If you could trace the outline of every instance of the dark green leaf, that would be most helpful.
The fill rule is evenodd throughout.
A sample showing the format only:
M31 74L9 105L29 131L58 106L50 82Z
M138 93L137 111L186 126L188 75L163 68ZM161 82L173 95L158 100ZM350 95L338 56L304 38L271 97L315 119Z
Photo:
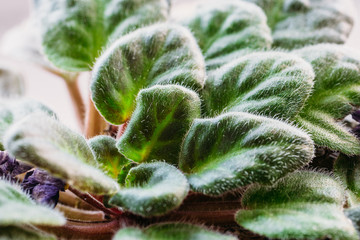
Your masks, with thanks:
M43 114L38 113L30 115L12 126L6 133L4 137L4 141L5 149L18 159L35 165L48 171L56 177L59 177L80 190L89 192L100 195L105 194L114 194L118 189L117 183L97 168L97 163L92 153L85 140L82 136L63 125L59 122Z
M200 117L200 99L196 93L183 87L174 85L168 85L162 86L158 85L140 91L136 101L137 105L126 130L117 144L119 151L126 157L136 162L143 162L154 159L164 160L169 163L178 164L178 157L182 140L189 128L192 122L195 118Z
M242 227L269 238L284 239L324 239L328 238L333 239L358 239L356 232L353 226L343 213L342 206L344 199L344 191L341 185L331 177L323 173L309 172L304 171L291 174L280 180L271 187L267 186L254 185L247 189L243 196L242 205L247 210L239 210L236 215L236 220Z
M262 7L268 18L269 25L273 30L273 34L274 46L290 49L301 47L307 45L311 45L319 43L344 43L347 39L350 33L354 23L352 8L352 0L246 0L255 3Z
M120 124L128 120L135 107L135 97L142 88L159 84L179 84L197 90L202 89L205 73L204 60L194 38L188 30L180 26L165 24L158 24L153 26L140 29L116 41L98 60L94 67L93 74L93 81L91 86L92 94L92 98L97 108L106 120L114 124Z
M153 0L149 1L139 0L62 0L55 1L38 0L35 5L36 7L36 13L42 28L42 41L45 53L50 60L58 67L68 71L88 71L104 46L110 41L115 38L123 35L139 27L160 21L165 20L167 16L168 6L166 0Z
M336 160L334 166L334 171L335 173L347 187L347 189L354 193L357 198L360 199L360 156L347 156L343 154L340 154L338 158Z
M239 58L209 73L209 76L205 83L203 94L205 108L208 115L213 116L217 115L223 112L246 112L257 113L262 115L284 119L293 119L303 107L311 92L313 84L314 73L310 65L303 60L293 55L279 52L259 52Z
M140 229L132 227L123 228L116 233L113 240L133 239L140 240L158 239L175 240L200 240L204 239L209 240L233 240L237 239L236 237L229 235L222 234L205 228L200 226L181 223L163 223L161 224L152 225L145 229Z
M88 144L91 150L94 155L96 160L102 169L110 176L117 179L123 168L123 167L132 162L121 155L116 147L116 140L110 136L106 136L100 135L102 136L97 136L88 140Z
M314 141L317 145L324 146L334 150L340 151L346 154L360 154L360 142L338 123L335 121L343 118L355 110L355 106L360 106L360 54L353 50L337 45L324 44L307 47L293 52L302 57L312 65L315 73L315 82L313 92L306 105L297 118L297 122L311 134Z
M128 174L126 179L125 188L122 189L110 199L109 203L120 207L135 214L145 216L145 217L156 216L165 214L179 206L187 195L189 190L189 185L184 175L175 167L162 162L158 162L154 163L145 163L131 169Z
M269 28L266 23L266 17L261 9L254 4L237 0L223 2L215 1L209 3L208 1L199 6L195 14L186 20L185 24L192 30L205 57L208 68L213 69L256 49L269 49L272 42L271 33Z
M285 123L277 120L258 116L246 113L227 113L212 119L196 119L184 140L180 156L180 168L187 173L192 190L212 195L218 195L231 190L256 182L268 184L301 167L308 163L312 159L314 148L313 143L309 136L300 130Z

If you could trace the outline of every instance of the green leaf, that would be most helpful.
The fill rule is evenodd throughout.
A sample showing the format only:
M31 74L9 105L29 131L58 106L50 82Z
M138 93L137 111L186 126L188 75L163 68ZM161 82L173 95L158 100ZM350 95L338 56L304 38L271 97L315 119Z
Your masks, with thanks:
M360 156L347 156L341 153L335 162L334 167L334 172L347 187L348 190L352 191L352 193L354 193L356 197L360 199Z
M94 67L92 85L91 83L92 98L97 108L106 120L114 124L118 125L128 120L135 107L135 98L140 89L159 84L179 84L190 88L194 90L198 90L202 88L205 74L204 60L194 38L188 30L180 26L167 24L158 24L153 26L140 29L116 41L98 60Z
M315 82L313 92L311 96L308 100L305 107L298 116L296 121L312 135L312 138L317 145L327 147L350 155L355 154L360 154L360 142L336 121L341 119L355 110L355 106L360 106L360 53L342 46L329 44L324 44L307 47L293 52L302 57L312 65L315 73Z
M312 45L320 43L336 43L341 44L346 41L352 29L354 22L354 15L352 11L353 8L351 0L268 0L246 0L255 3L262 7L267 16L269 25L273 30L273 38L274 42L273 46L289 49L298 48L307 45Z
M188 26L192 31L205 57L207 67L213 69L249 52L259 49L268 49L271 47L272 39L270 30L266 23L266 17L261 9L254 4L236 0L221 2L207 2L199 5L196 12L191 16L186 19L184 25Z
M247 55L237 59L209 73L209 75L205 83L203 94L205 108L208 116L215 116L223 112L248 112L260 114L266 116L284 119L293 119L303 107L312 90L314 75L312 68L308 63L298 57L287 53L275 52L260 52Z
M123 168L123 167L132 162L121 155L116 147L116 140L109 136L100 135L95 137L88 140L88 144L96 160L102 169L110 176L117 179Z
M200 226L181 223L162 223L153 225L152 225L144 229L140 229L132 227L123 228L116 233L113 240L121 240L125 239L130 240L141 240L156 239L179 240L199 240L203 239L210 240L233 240L237 239L236 237L229 235L222 234L205 228Z
M59 68L69 71L86 71L90 70L93 63L103 48L113 39L121 36L139 27L167 19L168 3L164 0L153 0L149 1L141 0L75 0L62 0L56 1L38 0L35 5L36 9L36 14L41 25L42 31L42 42L45 53L50 60Z
M283 122L276 120L246 113L227 113L212 119L196 119L185 138L180 155L180 168L187 174L190 185L193 191L200 192L211 195L218 195L231 190L256 182L266 184L272 183L281 177L305 165L312 159L314 148L313 143L309 136L300 130Z
M133 161L138 162L144 162L154 159L160 159L173 164L178 164L178 158L182 141L192 122L195 118L200 117L200 99L196 93L183 87L174 85L168 85L162 86L158 85L140 91L136 100L137 104L127 128L117 144L118 149L124 156Z
M35 232L34 230L27 229L15 226L8 226L4 227L0 226L0 239L3 240L25 239L28 240L56 240L56 237L51 235L43 234L39 232Z
M28 115L33 113L40 112L44 113L50 116L56 117L54 112L44 105L39 102L30 99L23 98L15 100L8 101L10 100L0 100L0 149L4 151L3 142L3 137L6 131L11 125L27 116Z
M351 220L356 230L357 230L358 236L360 239L360 207L356 207L354 208L346 209L345 211L345 215Z
M111 205L115 205L135 214L147 217L162 215L167 213L173 210L179 206L187 195L189 190L189 186L186 178L177 168L163 162L155 162L153 163L145 163L131 169L127 175L125 187L112 197L109 202Z
M8 226L25 224L44 225L48 225L57 226L65 224L65 218L58 212L46 206L40 205L31 200L29 196L22 191L19 186L1 179L0 180L0 226Z
M59 122L43 114L37 114L30 115L12 126L6 133L4 137L4 144L6 150L20 160L31 163L46 170L55 176L61 178L80 190L100 195L106 194L109 195L114 194L119 188L116 182L104 174L101 170L97 169L97 163L92 153L85 140L82 136L63 125Z
M235 218L239 225L254 232L269 238L284 239L323 239L327 238L334 239L358 239L356 232L353 226L343 213L342 206L344 199L344 191L341 185L328 175L321 173L303 171L290 174L272 186L266 186L254 185L247 189L243 196L242 204L245 209L238 211Z

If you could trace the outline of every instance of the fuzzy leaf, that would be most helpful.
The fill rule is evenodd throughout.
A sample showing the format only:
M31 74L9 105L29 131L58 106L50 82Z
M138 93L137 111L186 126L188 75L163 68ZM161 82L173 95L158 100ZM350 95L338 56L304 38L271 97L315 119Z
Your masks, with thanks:
M313 84L314 74L310 64L299 58L291 54L276 52L260 52L247 55L237 59L219 68L215 71L210 72L208 78L205 83L203 94L205 108L208 116L215 116L223 112L249 112L284 119L293 119L303 107L311 92Z
M341 180L347 187L350 191L355 194L357 198L360 198L360 156L347 156L343 154L340 154L338 158L336 160L334 166L334 172Z
M220 2L217 1L207 2L199 6L195 14L185 21L185 25L191 29L205 57L207 67L213 69L249 52L259 49L268 49L271 47L272 39L270 30L266 23L266 17L261 9L252 3L236 0Z
M289 173L305 165L312 159L314 148L313 143L309 136L300 130L285 123L272 119L258 116L246 113L227 113L212 119L196 119L185 138L180 155L180 167L187 175L192 190L206 194L213 195L218 195L231 190L257 182L265 184L271 183Z
M39 233L32 230L19 227L15 226L8 226L4 227L0 226L0 239L3 240L25 239L28 240L56 240L55 236L48 235Z
M355 110L355 106L360 106L360 53L338 45L324 44L304 48L293 52L302 57L312 65L315 73L315 79L314 90L306 105L297 118L297 122L304 128L309 131L315 143L320 146L324 146L334 150L340 151L346 154L360 154L360 142L344 128L335 121L343 118Z
M21 190L19 186L6 181L0 178L0 226L8 226L25 224L44 225L51 225L56 226L65 224L65 220L63 216L58 212L48 207L37 204L27 195Z
M126 180L125 187L112 197L109 202L111 205L115 205L135 214L147 217L162 215L167 213L173 210L179 206L187 195L189 190L189 185L184 175L175 167L163 162L156 162L152 163L145 163L131 169L128 174Z
M97 162L99 163L100 167L112 177L117 179L123 168L123 167L132 162L121 155L116 147L116 140L109 136L100 135L95 137L88 140L88 144L91 150L94 155Z
M92 94L92 98L97 108L107 121L117 125L122 123L129 119L135 107L135 98L140 89L158 84L162 85L167 84L177 84L185 86L195 90L202 88L205 74L204 60L194 38L188 30L180 26L167 24L158 24L153 26L140 29L118 40L100 57L94 67L93 74L93 79L91 87Z
M340 44L346 41L352 29L354 22L352 8L352 0L246 0L258 4L265 12L267 16L269 25L273 30L273 38L274 42L273 46L289 49L298 48L307 45L311 45L321 43L336 43Z
M237 239L236 237L229 235L222 234L199 226L181 223L163 223L159 224L152 225L144 229L140 229L132 227L123 228L116 233L113 240L121 240L125 239L130 240L141 240L156 239L179 240L198 240L202 239L211 240L233 240Z
M88 71L104 46L113 39L121 36L139 27L151 24L155 22L165 20L167 16L168 6L166 0L153 0L149 1L139 0L109 0L105 1L97 0L61 0L57 1L37 0L35 3L36 9L36 13L42 28L42 42L45 53L50 60L58 67L68 71Z
M3 137L6 131L11 125L27 116L28 115L33 113L40 112L44 113L50 116L56 117L55 113L46 106L36 101L28 99L22 98L24 99L12 100L11 101L5 100L1 100L0 103L0 150L4 150L3 143Z
M136 162L143 162L154 159L164 160L173 164L178 164L178 158L183 137L189 129L192 122L195 118L200 117L200 99L196 93L183 87L174 85L168 85L162 86L158 85L140 91L136 101L137 105L126 130L117 144L119 151L126 157Z
M327 238L334 239L358 239L356 232L353 226L343 213L342 206L344 199L344 191L341 185L332 178L325 174L312 172L296 172L285 177L272 186L266 186L254 185L247 189L243 196L242 203L245 209L237 212L236 216L236 220L242 227L269 238L284 239L323 239Z
M345 211L345 215L351 220L356 230L357 230L358 236L360 239L360 207L356 207L354 208L346 209Z
M97 163L91 151L83 137L55 120L42 114L32 114L12 126L6 133L4 137L4 144L6 150L20 160L26 161L46 170L56 177L61 178L80 190L85 191L100 195L105 194L111 195L118 191L118 186L116 182L107 176L97 168Z

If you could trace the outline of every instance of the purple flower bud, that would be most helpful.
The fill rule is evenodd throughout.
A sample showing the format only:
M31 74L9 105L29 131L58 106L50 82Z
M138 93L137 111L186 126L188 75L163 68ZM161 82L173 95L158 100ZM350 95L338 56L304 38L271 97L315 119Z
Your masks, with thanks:
M0 151L0 177L9 177L11 181L12 180L15 180L15 176L25 172L31 169L33 167L29 165L18 161L13 157L12 157L7 153L3 151Z
M47 205L54 206L57 204L59 197L59 191L65 191L65 182L62 180L51 176L50 174L43 170L35 169L36 170L30 171L26 174L24 179L21 184L22 188L30 194L32 198L41 203Z

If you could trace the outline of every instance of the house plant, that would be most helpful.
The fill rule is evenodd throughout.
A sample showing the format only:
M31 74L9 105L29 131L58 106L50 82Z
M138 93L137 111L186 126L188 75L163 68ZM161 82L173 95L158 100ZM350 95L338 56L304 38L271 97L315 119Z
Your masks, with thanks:
M360 54L341 45L350 32L353 20L337 1L245 1L235 0L202 5L193 16L176 22L168 20L171 2L158 0L148 1L111 1L81 0L54 1L36 0L34 4L35 25L40 29L43 53L53 63L44 67L65 78L76 104L76 80L79 72L91 70L91 97L93 104L88 108L83 136L61 124L53 111L42 104L19 99L4 100L1 115L1 175L1 205L2 211L1 231L5 238L49 238L53 235L66 239L184 239L199 238L230 239L256 237L288 239L357 239L358 203L357 169L360 146L357 137L359 114L356 107L360 104ZM342 121L349 113L353 115L352 127ZM326 169L316 169L318 162L326 162ZM83 116L82 107L78 107L79 116Z

